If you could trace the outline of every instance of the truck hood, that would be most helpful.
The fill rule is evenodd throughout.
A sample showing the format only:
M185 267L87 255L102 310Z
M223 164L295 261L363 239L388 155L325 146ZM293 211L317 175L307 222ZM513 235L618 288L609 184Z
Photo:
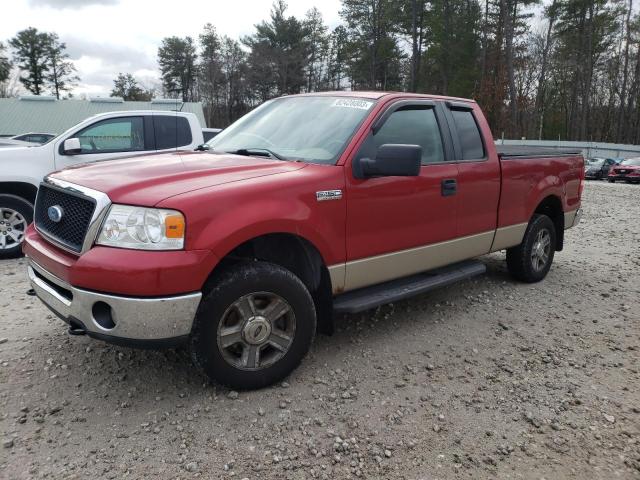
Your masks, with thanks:
M264 176L294 171L304 167L304 163L280 161L274 159L205 152L173 152L164 154L151 154L123 159L100 162L72 167L52 174L53 177L106 193L114 203L148 206L152 206L169 197L199 189Z

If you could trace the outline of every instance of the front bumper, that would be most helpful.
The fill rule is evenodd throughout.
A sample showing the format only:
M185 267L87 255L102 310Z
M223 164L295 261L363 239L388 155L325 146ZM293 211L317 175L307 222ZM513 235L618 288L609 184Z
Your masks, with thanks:
M620 174L616 174L614 175L610 175L607 177L609 180L624 181L635 182L639 182L640 180L640 175Z
M85 333L92 337L122 345L142 347L156 347L171 346L182 343L188 338L202 294L198 292L184 295L156 298L143 298L112 295L76 288L50 273L29 258L28 273L31 285L40 300L76 332Z

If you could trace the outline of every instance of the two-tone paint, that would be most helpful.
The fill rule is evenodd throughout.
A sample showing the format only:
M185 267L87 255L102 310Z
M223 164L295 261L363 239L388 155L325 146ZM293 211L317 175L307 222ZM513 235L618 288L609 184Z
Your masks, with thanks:
M562 211L562 228L570 227L579 208L584 170L581 156L501 159L496 152L488 124L475 101L422 95L347 92L330 95L358 96L377 102L335 165L318 165L203 152L162 154L122 160L105 165L97 164L57 173L52 177L104 192L113 203L167 208L181 211L187 219L185 250L169 252L144 252L95 246L80 256L63 251L42 238L32 227L27 233L24 252L42 268L76 288L113 294L149 297L198 292L223 258L244 242L272 233L287 233L304 239L317 250L330 275L332 292L336 294L520 244L530 218L543 202L557 202ZM356 180L350 164L375 121L399 101L464 101L470 105L485 141L484 158L422 166L418 177L391 177ZM454 177L458 183L457 195L441 196L441 180ZM319 192L333 192L330 198L318 196Z

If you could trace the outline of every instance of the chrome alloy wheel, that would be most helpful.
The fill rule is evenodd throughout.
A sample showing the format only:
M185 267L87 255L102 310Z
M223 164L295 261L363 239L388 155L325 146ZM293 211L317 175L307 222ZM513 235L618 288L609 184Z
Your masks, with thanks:
M538 233L532 247L531 254L532 267L536 271L540 271L544 269L549 260L551 249L551 237L549 232L546 228L542 228Z
M217 339L219 349L226 362L236 368L244 370L260 370L272 365L279 360L286 354L294 340L296 325L295 315L291 306L281 297L273 293L263 292L257 292L242 296L226 310L218 326Z
M0 250L14 248L23 241L27 227L27 222L23 215L17 211L6 207L0 207Z

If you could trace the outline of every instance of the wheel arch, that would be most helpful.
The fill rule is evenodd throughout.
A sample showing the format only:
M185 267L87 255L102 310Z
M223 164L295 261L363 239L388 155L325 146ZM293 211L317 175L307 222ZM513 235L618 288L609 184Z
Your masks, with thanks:
M205 286L216 281L220 272L240 262L253 261L262 261L276 264L292 272L303 282L311 294L315 305L317 317L317 328L320 333L333 334L332 285L328 269L320 251L311 241L302 236L288 232L272 232L259 235L243 241L223 255L207 279Z
M556 231L556 240L555 251L562 251L564 243L564 212L561 198L553 194L546 197L538 203L532 215L537 214L542 214L548 216L554 224Z
M37 191L37 187L32 184L27 182L13 181L7 182L0 182L0 195L5 194L13 195L17 196L26 200L33 205L35 202Z

